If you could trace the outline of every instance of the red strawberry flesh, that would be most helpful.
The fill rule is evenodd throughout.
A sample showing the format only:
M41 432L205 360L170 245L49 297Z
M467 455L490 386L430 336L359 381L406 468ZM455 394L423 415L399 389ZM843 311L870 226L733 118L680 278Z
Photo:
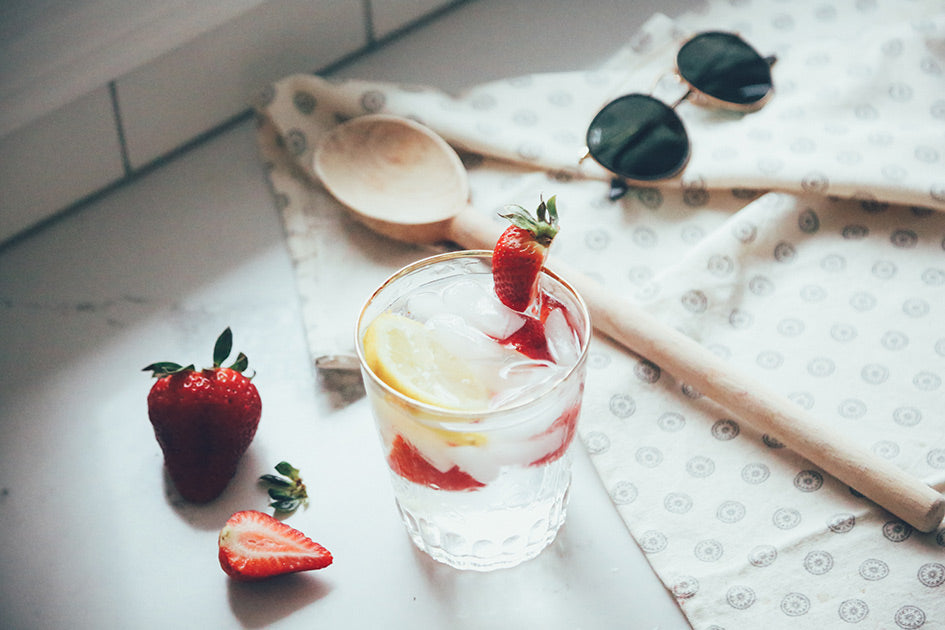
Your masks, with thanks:
M566 410L544 433L548 434L563 430L564 435L563 439L558 447L545 455L529 464L531 466L540 466L548 464L558 459L565 454L575 434L581 407L581 400L579 396L577 403Z
M500 343L521 353L534 360L554 362L547 339L545 324L550 314L560 309L568 317L564 306L560 301L549 294L541 294L540 300L539 318L530 315L526 315L522 326L504 339L496 339Z
M218 557L222 569L233 578L239 580L257 580L283 574L320 569L330 565L333 560L331 553L298 530L266 514L253 510L247 510L233 514L221 530L218 543L219 547Z
M445 471L441 471L435 467L410 443L400 435L396 435L388 456L388 464L393 472L412 482L436 489L451 491L471 490L485 485L455 466Z
M525 312L537 297L539 276L547 253L547 248L533 240L533 235L528 231L511 225L500 237L494 250L493 263L493 272L496 294L506 306L519 312Z
M522 326L509 336L499 342L504 345L517 351L534 360L554 362L549 349L542 320L527 316Z

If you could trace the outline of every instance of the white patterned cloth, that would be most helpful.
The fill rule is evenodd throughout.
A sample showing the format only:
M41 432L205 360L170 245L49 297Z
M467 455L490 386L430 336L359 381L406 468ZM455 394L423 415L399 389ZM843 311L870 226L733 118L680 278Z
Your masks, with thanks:
M541 195L557 194L563 227L552 254L581 269L777 389L821 420L941 491L945 486L945 143L945 3L939 0L717 1L674 21L658 14L602 67L580 72L513 77L451 96L429 87L291 76L274 85L260 103L260 143L294 257L312 356L350 351L357 306L388 273L427 252L384 240L354 222L316 182L311 170L312 151L321 133L346 118L376 111L417 118L458 147L470 172L473 206L486 215L509 203L533 206ZM776 437L760 434L659 367L602 339L594 339L580 436L628 529L695 629L945 628L945 528L923 535L781 446ZM598 167L578 166L586 126L601 104L627 91L644 91L672 102L679 89L666 79L679 43L690 33L713 29L737 31L764 54L776 53L774 98L756 114L734 115L683 103L678 109L692 140L692 158L681 180L633 190L619 202L608 201L608 177Z

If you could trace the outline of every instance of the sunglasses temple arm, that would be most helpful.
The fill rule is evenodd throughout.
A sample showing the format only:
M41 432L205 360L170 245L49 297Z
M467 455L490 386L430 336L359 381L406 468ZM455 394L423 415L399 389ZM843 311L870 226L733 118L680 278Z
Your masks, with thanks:
M609 201L616 201L625 196L629 189L627 183L621 178L615 175L611 178L610 187L608 194ZM592 157L590 151L585 146L583 154L578 161L578 165L583 164L584 161Z

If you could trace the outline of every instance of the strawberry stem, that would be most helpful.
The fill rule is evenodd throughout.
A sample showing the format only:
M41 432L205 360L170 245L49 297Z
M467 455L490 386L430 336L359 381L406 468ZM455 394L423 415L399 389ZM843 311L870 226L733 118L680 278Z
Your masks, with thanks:
M308 497L306 488L299 471L286 461L282 461L274 467L282 476L267 474L260 476L258 480L268 486L267 492L272 501L269 506L274 508L276 512L290 513L303 504L307 504Z
M280 473L288 477L294 481L300 479L300 471L292 466L288 461L282 461L274 467Z
M543 246L548 247L559 231L558 216L556 206L556 197L552 196L546 201L542 198L536 212L537 220L530 212L520 205L507 205L508 213L499 215L508 220L518 228L529 231L537 242Z

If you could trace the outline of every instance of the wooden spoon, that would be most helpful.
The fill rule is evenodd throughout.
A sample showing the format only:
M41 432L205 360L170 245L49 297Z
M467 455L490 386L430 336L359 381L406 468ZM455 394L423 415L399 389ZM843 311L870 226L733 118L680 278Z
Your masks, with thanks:
M595 329L663 368L762 432L769 435L922 532L935 531L945 515L945 498L939 492L824 425L794 403L735 366L725 362L687 336L647 313L635 304L554 259L548 266L570 282L587 303ZM451 241L467 249L492 249L503 227L479 215L468 204L469 187L465 168L452 148L439 136L416 122L392 116L374 115L356 118L329 131L316 149L313 168L326 188L371 228L394 239L414 243Z

